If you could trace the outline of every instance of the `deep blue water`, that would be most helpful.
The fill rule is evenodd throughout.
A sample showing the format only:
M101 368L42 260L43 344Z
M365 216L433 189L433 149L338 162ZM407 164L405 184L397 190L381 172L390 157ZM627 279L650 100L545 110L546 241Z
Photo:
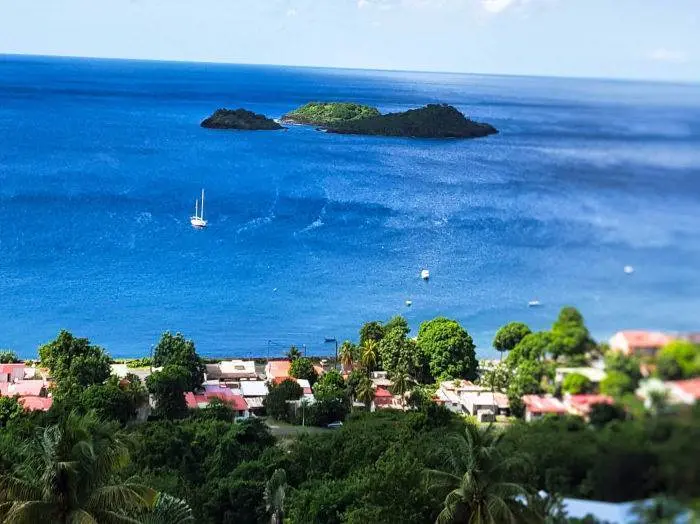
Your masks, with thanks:
M315 352L330 352L323 337L354 338L361 322L404 313L416 332L420 321L442 314L461 320L486 356L494 330L509 320L523 320L535 328L547 328L563 304L579 306L595 336L606 337L621 328L700 329L700 86L593 80L535 78L0 56L0 347L11 347L27 357L64 327L103 345L115 356L146 354L163 330L178 330L195 339L199 352L211 355L264 354L294 343ZM282 132L209 131L199 127L200 120L219 107L244 107L276 117L310 100L348 100L376 105L382 111L401 110L431 102L449 102L473 118L493 123L502 133L485 139L440 141L332 135L297 126ZM206 188L209 229L195 232L187 221L200 188ZM433 276L428 284L417 278L421 267L429 267ZM526 307L533 298L544 303L538 310ZM637 269L631 277L622 272L628 263Z

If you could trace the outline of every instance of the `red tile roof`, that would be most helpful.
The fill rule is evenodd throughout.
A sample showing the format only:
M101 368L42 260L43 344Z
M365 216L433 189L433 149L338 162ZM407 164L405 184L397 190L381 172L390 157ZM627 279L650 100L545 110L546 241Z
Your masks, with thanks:
M237 411L244 411L248 410L248 406L243 396L230 393L205 391L204 393L196 394L188 391L185 395L185 400L188 407L194 409L198 408L200 404L208 404L212 399L217 398L228 405L233 409Z
M661 332L637 330L632 330L628 331L622 331L621 334L625 338L628 345L631 349L638 348L647 348L660 347L664 346L673 340L674 338Z
M534 413L566 413L566 408L562 402L553 397L547 397L535 395L523 395L522 400L528 410Z
M0 373L5 374L9 374L13 373L13 370L20 369L24 370L25 364L23 363L15 363L13 364L0 364Z
M387 390L381 387L377 387L375 391L375 398L390 398L394 396Z
M53 398L49 397L25 396L19 398L19 402L23 405L24 409L30 411L48 411L51 407L53 402Z
M266 371L268 379L273 379L273 380L277 377L288 377L291 364L290 360L282 360L280 361L269 361L267 367Z
M578 395L572 395L566 399L566 403L573 409L582 413L588 414L590 411L592 406L598 404L608 404L612 405L614 403L614 399L610 396L599 394L582 394Z
M697 378L668 382L672 385L680 389L682 392L691 396L697 400L700 399L700 377Z
M15 394L21 396L40 396L41 392L47 386L43 380L25 380L14 383L10 387L10 394Z

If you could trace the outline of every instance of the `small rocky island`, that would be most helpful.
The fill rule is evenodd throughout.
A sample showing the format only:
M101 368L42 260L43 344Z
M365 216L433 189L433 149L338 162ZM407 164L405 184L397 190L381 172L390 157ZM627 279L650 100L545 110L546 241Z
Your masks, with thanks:
M425 138L476 138L498 133L498 130L489 124L477 122L466 118L462 113L452 106L445 104L430 104L424 107L395 113L390 113L352 121L347 121L328 126L325 131L332 133Z
M310 102L282 116L281 121L287 123L295 124L314 125L324 127L332 126L355 121L371 117L380 116L380 112L375 107L353 103L337 102L330 103L316 102Z
M285 128L272 119L245 109L240 108L235 110L223 109L218 109L210 116L201 122L201 127L213 129L261 130L279 130Z
M477 122L467 118L454 107L446 104L430 104L421 108L394 113L382 114L374 107L359 104L334 102L328 103L312 102L284 115L281 120L288 123L314 125L330 133L425 138L476 138L498 133L498 130L489 124Z

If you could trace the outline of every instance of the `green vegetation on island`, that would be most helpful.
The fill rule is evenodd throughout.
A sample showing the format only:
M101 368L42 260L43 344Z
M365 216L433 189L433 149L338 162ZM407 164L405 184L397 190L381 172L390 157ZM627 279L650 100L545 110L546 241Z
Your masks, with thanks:
M341 102L324 103L322 102L310 102L286 114L282 117L282 121L291 123L322 126L332 126L371 117L380 116L380 112L376 108L369 106L360 104Z
M245 109L240 108L235 110L223 109L218 109L210 116L201 122L201 127L213 129L261 130L274 130L285 129L281 125L272 119L268 118L263 115L252 112Z
M477 138L499 132L491 125L470 120L454 107L446 104L430 104L421 108L395 113L381 114L375 107L351 103L330 102L326 103L311 102L283 116L282 121L291 123L315 125L331 133L426 138Z

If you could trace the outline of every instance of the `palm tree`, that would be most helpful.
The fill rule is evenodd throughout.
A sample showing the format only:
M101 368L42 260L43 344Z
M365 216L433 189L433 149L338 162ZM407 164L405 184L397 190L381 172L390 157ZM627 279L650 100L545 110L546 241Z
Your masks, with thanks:
M363 365L367 371L369 373L375 369L377 363L378 345L376 341L372 339L367 339L362 347L362 351L361 360Z
M282 524L284 516L284 503L287 484L286 479L286 473L284 469L276 469L273 474L266 484L264 495L267 511L270 515L270 520L271 524Z
M0 476L0 521L7 524L42 522L60 523L135 522L133 517L152 507L157 492L130 481L116 484L111 483L118 471L128 464L129 456L126 444L120 437L114 424L105 424L99 421L93 413L83 416L72 412L57 424L39 429L36 436L27 443L25 448L26 460L15 468L14 474Z
M695 522L692 518L692 514L678 501L666 496L659 496L651 501L641 502L635 505L631 512L636 517L635 524L671 524L679 521L679 518L684 515L691 518L683 522Z
M405 368L400 368L392 377L393 382L390 388L392 394L400 396L402 408L404 405L405 397L405 393L411 390L414 386L415 382L408 373Z
M344 369L348 371L352 370L353 365L355 348L351 342L346 341L341 345L340 352L340 362Z
M193 524L195 520L191 509L185 501L176 498L164 493L158 493L151 509L147 512L138 517L139 524Z
M299 349L294 345L292 345L288 351L286 353L287 358L292 361L297 359L301 357L302 355Z
M491 426L481 429L473 424L468 424L464 434L451 436L449 444L442 449L443 468L427 470L426 475L430 488L447 492L442 510L436 520L436 524L456 523L485 524L493 524L522 522L528 513L524 501L529 493L522 485L507 481L507 475L512 466L520 463L516 457L506 458L499 453L498 444L501 435L495 436Z
M370 379L365 376L362 381L360 381L356 389L356 397L359 401L364 403L367 408L369 409L373 400L375 396L375 392L372 383Z

